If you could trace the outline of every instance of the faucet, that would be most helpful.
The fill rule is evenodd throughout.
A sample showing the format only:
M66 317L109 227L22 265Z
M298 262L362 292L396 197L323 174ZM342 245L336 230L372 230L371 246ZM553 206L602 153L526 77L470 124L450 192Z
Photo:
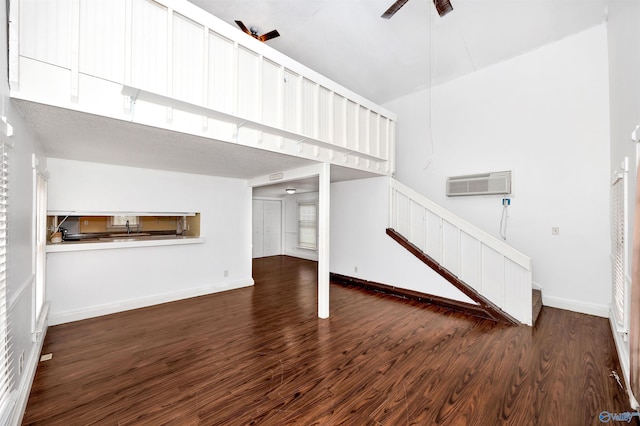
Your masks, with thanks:
M126 221L126 226L127 234L130 234L131 231L130 228L129 220Z

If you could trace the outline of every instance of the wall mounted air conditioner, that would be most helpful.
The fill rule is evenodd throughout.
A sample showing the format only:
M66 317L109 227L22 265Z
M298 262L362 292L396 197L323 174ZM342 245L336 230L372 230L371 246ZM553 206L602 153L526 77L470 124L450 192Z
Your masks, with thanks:
M453 196L489 195L490 194L511 194L511 171L503 171L489 173L449 177L447 178L446 187L446 196Z

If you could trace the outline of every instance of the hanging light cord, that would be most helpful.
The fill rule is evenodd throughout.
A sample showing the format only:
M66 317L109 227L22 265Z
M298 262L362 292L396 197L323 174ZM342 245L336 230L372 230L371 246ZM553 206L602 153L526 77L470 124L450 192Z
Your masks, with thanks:
M503 201L503 209L500 224L500 234L504 241L505 239L506 241L507 224L508 214L507 210L508 204Z

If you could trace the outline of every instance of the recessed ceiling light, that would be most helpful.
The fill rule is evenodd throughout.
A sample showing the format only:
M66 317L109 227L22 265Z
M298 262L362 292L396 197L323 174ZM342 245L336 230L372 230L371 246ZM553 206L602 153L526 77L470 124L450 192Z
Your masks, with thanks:
M296 189L294 188L287 188L285 191L289 194L294 194L296 191Z

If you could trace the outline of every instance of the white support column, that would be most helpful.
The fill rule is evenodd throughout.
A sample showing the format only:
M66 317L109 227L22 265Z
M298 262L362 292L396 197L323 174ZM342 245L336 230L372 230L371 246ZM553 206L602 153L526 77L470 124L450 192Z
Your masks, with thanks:
M330 163L322 163L319 176L319 194L318 217L318 317L325 319L329 317L330 283L330 270L329 266L330 252Z

